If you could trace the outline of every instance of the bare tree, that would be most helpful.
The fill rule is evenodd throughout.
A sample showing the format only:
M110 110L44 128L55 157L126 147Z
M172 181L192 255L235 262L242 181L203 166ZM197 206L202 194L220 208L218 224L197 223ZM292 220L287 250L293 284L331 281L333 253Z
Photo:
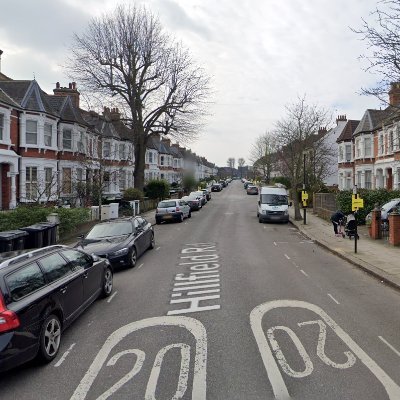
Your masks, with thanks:
M293 199L295 208L295 219L301 219L300 206L297 194L297 190L303 182L305 175L303 165L304 155L314 154L315 168L323 168L323 163L327 155L332 155L333 148L332 143L327 140L328 134L318 135L318 132L321 126L325 126L329 123L331 118L327 111L315 105L310 105L306 103L305 97L298 98L297 102L286 106L286 116L276 123L275 137L277 148L277 163L282 174L290 179Z
M245 159L243 158L238 158L238 167L240 170L240 178L242 178L243 168L245 164Z
M268 183L270 182L271 174L274 165L274 161L276 158L276 141L274 140L273 133L267 131L265 134L258 137L252 146L250 154L250 158L253 164L254 169L262 171L263 178Z
M230 158L229 157L227 161L227 165L231 170L231 178L233 175L233 169L234 171L236 161L235 158L231 157Z
M210 91L209 80L202 69L196 66L188 52L181 44L177 43L164 33L158 19L144 7L125 5L118 5L114 11L92 19L85 33L81 35L75 34L67 67L69 76L79 81L82 87L93 99L97 97L108 104L114 104L126 114L126 122L133 130L133 139L135 146L135 187L143 190L146 145L150 136L156 134L168 135L183 142L192 140L197 135Z
M368 95L372 95L376 97L384 103L387 103L387 95L391 82L400 82L400 0L383 0L378 1L379 7L369 14L375 21L370 23L366 19L362 19L362 27L359 29L352 29L352 31L359 35L363 41L367 44L367 52L359 57L367 62L366 70L380 76L379 80L375 86L371 88L363 88L362 92Z

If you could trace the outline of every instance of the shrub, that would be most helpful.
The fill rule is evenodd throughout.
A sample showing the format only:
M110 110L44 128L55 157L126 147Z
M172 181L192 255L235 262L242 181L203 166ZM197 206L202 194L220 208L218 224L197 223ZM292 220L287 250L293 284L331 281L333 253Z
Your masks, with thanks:
M74 230L78 225L89 221L90 217L90 212L88 208L69 208L71 209L63 208L51 210L59 215L60 222L59 229L60 238L68 234Z
M290 179L282 176L283 177L275 177L271 179L271 181L274 185L274 183L279 183L285 185L287 189L289 189L291 188L291 184Z
M128 188L124 191L123 198L123 199L128 201L135 200L142 200L144 196L142 191L138 189L134 188Z
M170 186L168 182L164 180L150 180L146 186L145 190L146 196L152 199L159 199L159 200L170 197L169 196L169 194Z
M186 175L183 179L183 180L182 184L184 189L186 192L190 192L191 191L197 187L197 182L193 175Z
M32 206L20 206L13 210L4 213L0 213L0 231L4 231L17 229L38 223L46 221L46 217L55 210L52 208L48 208L37 205Z

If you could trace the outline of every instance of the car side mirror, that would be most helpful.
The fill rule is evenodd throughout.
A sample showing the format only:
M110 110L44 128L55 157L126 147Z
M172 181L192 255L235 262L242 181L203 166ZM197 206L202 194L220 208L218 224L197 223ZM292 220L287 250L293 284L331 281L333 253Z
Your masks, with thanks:
M289 207L293 206L292 205L292 201L289 202Z
M83 239L84 237L84 235L82 234L80 235L78 235L77 238L79 239Z
M259 207L261 204L260 199L258 202Z

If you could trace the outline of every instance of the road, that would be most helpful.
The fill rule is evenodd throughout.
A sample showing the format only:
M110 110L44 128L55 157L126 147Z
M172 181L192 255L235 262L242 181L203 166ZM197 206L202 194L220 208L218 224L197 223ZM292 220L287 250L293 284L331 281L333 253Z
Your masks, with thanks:
M106 300L99 300L64 333L60 354L52 364L40 367L33 363L3 375L0 380L1 400L28 399L213 399L223 400L288 399L400 399L400 342L399 293L310 242L289 224L259 224L256 215L257 196L247 196L238 180L219 193L213 193L213 200L184 223L164 224L155 227L157 245L140 258L135 269L119 271L115 275L114 295Z

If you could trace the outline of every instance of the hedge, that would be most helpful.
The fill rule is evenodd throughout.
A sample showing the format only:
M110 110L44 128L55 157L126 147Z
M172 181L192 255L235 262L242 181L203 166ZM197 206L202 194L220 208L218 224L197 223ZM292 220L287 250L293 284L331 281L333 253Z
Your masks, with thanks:
M365 189L359 189L358 194L364 201L364 208L359 210L357 214L357 218L360 223L363 223L368 213L372 211L376 203L378 203L380 207L392 199L396 198L400 198L400 190L389 191L385 189L377 189L373 190ZM338 207L346 214L351 212L352 204L352 191L350 190L348 191L342 191L338 192L336 200Z
M20 206L15 209L8 212L0 213L0 231L4 231L17 229L35 224L41 222L45 222L48 215L52 213L58 213L60 220L60 224L59 229L60 237L62 237L74 230L80 224L87 222L90 217L90 211L86 208L58 208L38 206Z

